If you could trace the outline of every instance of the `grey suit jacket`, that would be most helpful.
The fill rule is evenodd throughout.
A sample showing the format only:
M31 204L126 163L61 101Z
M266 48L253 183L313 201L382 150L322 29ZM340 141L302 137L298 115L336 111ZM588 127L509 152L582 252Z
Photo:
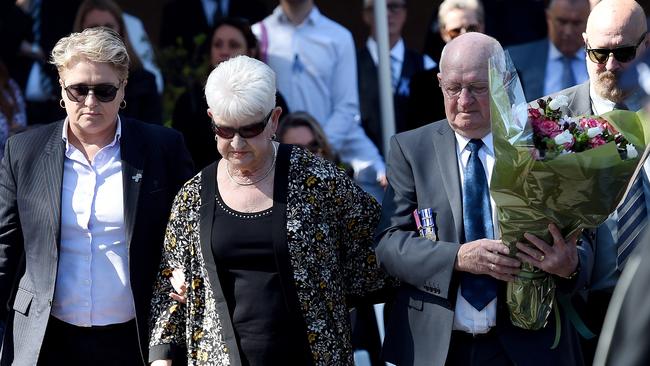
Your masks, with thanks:
M58 268L58 257L60 241L61 199L65 145L61 137L63 121L15 135L7 141L0 171L0 314L7 322L0 358L0 365L36 365L51 311ZM136 320L144 364L148 350L148 321L153 282L159 262L164 232L173 198L180 187L192 174L191 160L179 133L166 128L122 118L121 152L123 183L124 218L130 267L130 279L136 310Z
M456 138L446 119L392 137L387 163L388 188L384 197L381 220L376 232L376 251L380 264L390 274L400 279L402 283L393 302L389 304L383 353L384 359L397 365L444 365L450 342L458 283L454 265L463 237L462 191L456 152ZM561 343L556 350L550 350L555 333L554 316L550 317L548 327L538 331L527 331L512 326L503 303L498 301L496 332L508 355L516 364L539 365L581 365L582 361L576 334L563 315ZM439 241L433 242L418 236L412 214L416 208L433 208ZM568 293L585 284L586 276L582 272L575 281L558 280L558 287ZM591 251L579 252L581 264L590 261ZM505 283L501 283L499 299L505 295Z
M534 100L544 95L544 87L549 48L549 41L547 37L541 40L509 47L507 49L516 69L517 69L527 100Z

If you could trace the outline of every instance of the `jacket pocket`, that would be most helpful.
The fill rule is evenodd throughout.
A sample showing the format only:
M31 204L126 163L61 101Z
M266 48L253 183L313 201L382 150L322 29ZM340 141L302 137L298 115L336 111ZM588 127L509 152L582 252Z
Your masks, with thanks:
M34 294L22 288L18 288L14 302L13 307L14 310L26 316L27 316Z

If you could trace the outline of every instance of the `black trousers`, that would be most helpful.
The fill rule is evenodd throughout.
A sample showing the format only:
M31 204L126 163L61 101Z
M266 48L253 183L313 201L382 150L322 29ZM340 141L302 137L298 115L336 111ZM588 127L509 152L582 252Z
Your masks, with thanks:
M485 334L474 335L460 331L453 331L451 337L449 351L445 365L448 366L513 366L514 364L508 357L506 353L493 330Z
M105 366L141 366L145 363L140 352L135 319L125 323L104 326L78 327L67 323L50 316L38 362L39 366L67 365L72 366L82 365Z

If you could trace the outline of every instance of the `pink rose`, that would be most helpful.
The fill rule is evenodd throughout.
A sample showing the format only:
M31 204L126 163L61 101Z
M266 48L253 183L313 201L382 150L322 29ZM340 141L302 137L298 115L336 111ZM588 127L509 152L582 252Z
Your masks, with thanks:
M594 137L589 140L589 143L592 148L595 147L603 145L606 143L605 139L600 135Z
M597 127L602 124L596 119L592 118L582 118L579 123L581 127L586 130L586 129L594 127Z
M542 137L548 137L553 138L562 132L561 128L556 121L548 120L540 120L538 121L533 121L533 125L534 133Z

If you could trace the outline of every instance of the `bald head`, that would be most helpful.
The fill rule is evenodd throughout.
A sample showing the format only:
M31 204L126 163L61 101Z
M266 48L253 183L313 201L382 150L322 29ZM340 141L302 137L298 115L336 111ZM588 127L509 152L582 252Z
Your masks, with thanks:
M606 59L599 60L594 57L587 57L586 61L590 82L597 94L603 98L615 102L621 102L625 97L623 91L617 85L620 74L634 59L644 52L648 43L646 35L647 29L646 16L641 6L633 0L603 0L593 7L588 19L586 30L583 36L586 48L599 50L600 54L609 54ZM634 58L616 56L612 51L621 48L632 49Z
M484 34L475 32L470 32L453 39L444 47L441 55L440 66L440 72L443 73L447 66L452 64L456 65L461 64L466 64L466 67L480 68L484 68L487 75L487 67L489 58L499 52L502 53L503 49L497 40Z
M594 6L589 16L586 31L587 37L594 35L627 35L640 37L647 29L646 17L642 8L635 0L603 0Z
M491 56L503 53L502 46L493 38L480 33L470 32L459 36L448 43L443 50L440 63L440 71L438 78L444 97L446 117L452 129L457 133L468 138L481 138L490 132L490 113L488 79L488 63Z

